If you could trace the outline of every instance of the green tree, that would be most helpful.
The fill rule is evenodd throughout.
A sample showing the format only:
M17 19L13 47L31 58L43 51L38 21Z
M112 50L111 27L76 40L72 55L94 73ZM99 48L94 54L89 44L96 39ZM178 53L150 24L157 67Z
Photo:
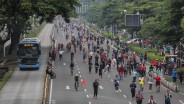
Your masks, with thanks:
M31 18L29 17L34 15L37 17L41 17L40 22L41 23L44 21L51 22L57 14L58 15L62 15L67 23L68 21L69 23L69 18L72 16L76 16L75 9L75 7L80 5L78 2L78 0L1 0L0 3L1 4L0 11L0 26L1 26L0 30L3 30L5 26L6 25L7 25L8 35L7 39L1 43L5 43L10 37L11 39L11 43L10 47L9 54L11 54L11 52L17 44L19 42L20 34L23 33L26 25L26 22Z
M181 0L166 0L164 1L165 7L164 7L168 12L163 15L162 17L161 26L161 30L160 35L162 36L162 40L164 43L168 43L172 45L174 49L174 53L175 53L175 49L178 43L182 37L183 33L183 29L181 27L181 20L183 16L182 11L181 12L182 7L184 4L184 2Z

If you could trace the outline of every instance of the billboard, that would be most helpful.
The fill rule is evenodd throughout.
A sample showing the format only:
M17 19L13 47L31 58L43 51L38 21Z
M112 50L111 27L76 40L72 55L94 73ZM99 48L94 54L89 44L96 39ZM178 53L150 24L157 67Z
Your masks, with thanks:
M143 23L143 19L141 14L126 14L125 17L125 26L141 26Z

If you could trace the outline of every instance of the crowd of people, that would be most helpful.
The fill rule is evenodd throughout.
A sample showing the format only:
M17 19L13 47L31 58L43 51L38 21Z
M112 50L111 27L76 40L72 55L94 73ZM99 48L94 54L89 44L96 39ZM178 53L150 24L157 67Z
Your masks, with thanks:
M92 70L94 65L95 73L99 75L99 78L100 79L96 79L93 83L94 93L94 98L97 98L98 92L99 82L98 80L103 78L103 73L106 72L116 71L117 73L115 76L113 81L114 83L115 92L118 93L119 89L119 84L120 84L122 80L126 80L126 76L132 76L132 78L130 86L130 91L132 96L132 100L136 99L135 100L138 104L142 104L143 97L145 90L144 92L145 83L148 83L149 87L149 93L153 92L153 86L155 82L156 88L156 92L159 93L160 91L160 84L161 78L159 74L155 75L154 77L153 70L154 66L150 65L149 69L145 64L147 60L147 54L141 54L139 55L134 52L131 52L128 47L126 43L122 42L115 38L112 38L108 39L100 35L95 35L90 32L90 30L85 28L80 21L73 21L76 23L77 22L78 26L76 26L71 23L65 26L60 26L64 29L66 37L67 43L66 47L71 54L71 64L70 62L71 73L73 76L74 64L74 58L75 54L77 51L82 54L82 59L84 63L88 62L89 74L93 71ZM165 104L171 104L171 99L172 97L168 89L165 95ZM50 58L48 63L50 64L50 60L55 60L56 56L56 50L57 49L53 48L50 53ZM149 100L147 104L157 104L153 96L151 95ZM61 42L59 45L58 43L58 51L62 51L64 46ZM75 77L74 75L75 83L79 84L79 78L77 74ZM67 31L70 31L68 28L72 29L71 30L71 35L69 35ZM77 34L73 34L75 29L77 30ZM159 67L158 70L160 70ZM62 24L64 23L59 23ZM116 46L118 47L113 47Z

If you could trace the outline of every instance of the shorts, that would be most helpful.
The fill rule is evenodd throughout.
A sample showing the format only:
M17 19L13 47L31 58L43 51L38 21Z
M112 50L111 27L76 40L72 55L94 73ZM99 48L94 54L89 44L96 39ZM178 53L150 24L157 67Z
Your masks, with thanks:
M160 86L160 82L156 82L156 86Z

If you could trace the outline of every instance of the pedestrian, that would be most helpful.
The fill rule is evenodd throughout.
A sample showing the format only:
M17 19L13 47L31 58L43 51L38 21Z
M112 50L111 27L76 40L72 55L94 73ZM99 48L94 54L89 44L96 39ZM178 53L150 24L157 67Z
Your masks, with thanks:
M148 103L146 104L156 104L156 102L153 98L153 95L151 95L149 101L148 99Z
M108 62L109 68L108 66L108 70L110 73L111 65L111 59L109 58Z
M103 63L100 63L99 74L99 76L102 80L102 75L103 67Z
M158 72L155 78L156 84L156 92L160 92L160 81L161 79L159 75L158 76Z
M165 95L164 94L165 98L165 104L171 104L171 101L172 95L171 95L169 90L168 89Z
M173 68L172 75L173 81L175 84L177 77L177 71L174 69Z
M98 71L99 65L96 61L95 66L95 73L99 72Z
M179 74L178 73L179 77L180 83L182 86L183 80L183 72L181 70Z
M124 70L123 65L119 65L118 67L119 67L118 73L119 71L120 81L122 79Z
M145 80L144 82L144 77L142 76L140 76L139 79L140 91L143 92L144 88Z
M142 100L144 99L142 94L141 94L139 90L138 92L135 97L136 97L136 100L137 104L142 104Z
M119 87L119 85L120 79L118 75L115 75L114 84L116 93L118 93Z
M132 81L132 84L131 82L130 86L132 97L132 101L134 99L136 90L136 85L134 81Z
M94 95L94 96L92 97L97 98L98 91L99 83L97 78L93 83Z
M154 80L154 79L152 75L153 74L149 74L148 78L149 90L148 92L151 92L152 91L152 87Z
M91 61L89 64L89 73L91 73L92 65L93 65Z
M96 53L95 58L95 63L99 63L98 62L99 57Z
M136 82L137 72L136 70L133 70L132 74L133 76L133 81Z

